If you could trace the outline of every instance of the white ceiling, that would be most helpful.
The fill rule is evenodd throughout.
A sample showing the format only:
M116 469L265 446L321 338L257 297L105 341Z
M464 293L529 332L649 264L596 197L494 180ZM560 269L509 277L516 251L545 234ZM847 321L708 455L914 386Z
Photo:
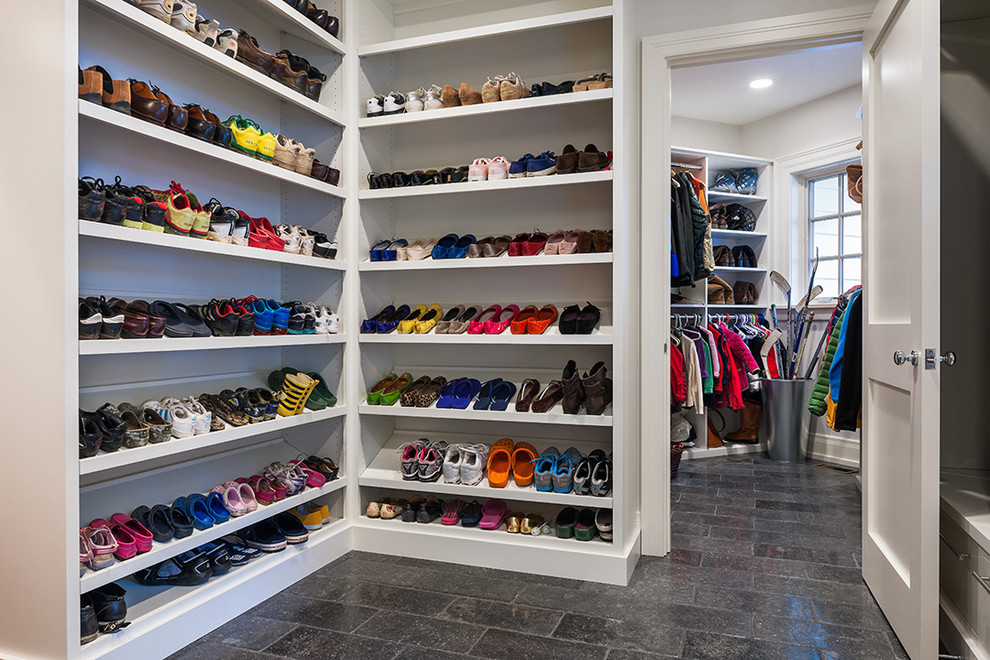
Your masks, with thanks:
M861 42L791 52L776 56L715 64L677 68L672 71L672 115L736 125L744 125L860 83L862 48ZM749 87L749 82L758 78L771 78L775 83L767 89L754 90Z

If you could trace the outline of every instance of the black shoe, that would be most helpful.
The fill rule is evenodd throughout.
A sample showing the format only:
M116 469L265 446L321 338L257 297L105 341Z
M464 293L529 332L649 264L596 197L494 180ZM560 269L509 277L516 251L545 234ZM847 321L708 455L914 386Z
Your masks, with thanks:
M100 432L99 448L105 452L117 452L124 443L127 426L121 418L106 407L102 407L93 413L85 413L95 424Z
M127 610L125 600L126 591L115 583L111 583L96 589L89 593L97 618L100 633L106 634L115 632L130 624L126 621Z
M163 562L135 573L133 577L138 583L147 586L196 586L204 583L212 576L212 572L210 560L205 553L190 551L179 555Z
M96 455L100 447L100 441L103 434L101 429L93 417L96 414L79 410L80 429L79 434L79 458L88 458Z
M86 644L96 639L99 633L99 627L96 613L89 594L83 594L81 597L81 644Z
M298 544L305 543L309 537L309 533L298 518L290 512L283 512L278 514L271 519L285 539L288 544Z
M164 543L173 539L175 535L175 531L171 525L170 518L167 507L160 505L156 505L151 508L143 505L134 509L131 513L131 517L135 519L152 533L154 542Z
M232 566L241 566L258 557L262 554L260 550L250 547L238 536L233 535L222 538L222 542L226 544L228 549L228 554Z
M97 222L101 220L105 206L106 196L103 180L90 177L83 177L78 180L78 215L79 219Z
M278 525L275 524L272 519L266 519L250 527L244 535L244 539L250 547L266 552L278 552L284 550L287 542Z
M166 509L170 524L174 531L174 538L178 539L187 537L191 535L194 529L194 524L186 512L179 507L174 506L166 508L164 505L159 505Z
M418 512L424 503L423 497L417 495L410 499L405 505L401 514L401 520L408 523L415 522L418 516Z
M224 574L229 570L232 565L232 561L229 550L229 546L225 542L219 541L215 541L196 548L195 552L200 553L204 553L209 560L213 578Z
M434 497L430 497L419 509L416 518L417 522L426 524L432 522L438 518L442 513L443 502Z

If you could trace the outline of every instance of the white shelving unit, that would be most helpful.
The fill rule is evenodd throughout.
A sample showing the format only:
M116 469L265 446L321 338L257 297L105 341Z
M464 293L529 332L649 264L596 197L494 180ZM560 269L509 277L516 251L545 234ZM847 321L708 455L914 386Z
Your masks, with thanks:
M360 192L359 199L366 200L401 198L495 191L506 191L551 186L558 186L605 182L611 181L613 177L611 170L598 172L580 173L485 181L379 189L367 189Z
M768 230L771 215L768 201L771 195L772 163L767 160L748 156L677 147L671 150L671 162L697 166L685 169L705 183L708 203L740 204L752 210L757 218L756 230L752 232L721 229L711 229L713 246L726 245L732 247L745 244L754 250L759 267L749 268L715 266L714 273L731 285L740 280L752 282L756 285L759 295L757 304L708 304L705 281L696 282L694 288L682 287L676 291L684 297L703 300L687 304L669 304L671 314L697 314L705 324L712 315L763 314L769 307L764 303L770 297L769 262ZM708 449L706 441L707 436L708 408L701 412L687 409L685 417L693 426L697 437L695 447L684 451L682 459L720 456L761 451L765 445L727 444L721 447ZM708 191L720 171L745 167L756 168L758 175L757 193L753 195ZM724 409L719 411L726 423L722 435L734 431L738 426L738 414L730 410Z

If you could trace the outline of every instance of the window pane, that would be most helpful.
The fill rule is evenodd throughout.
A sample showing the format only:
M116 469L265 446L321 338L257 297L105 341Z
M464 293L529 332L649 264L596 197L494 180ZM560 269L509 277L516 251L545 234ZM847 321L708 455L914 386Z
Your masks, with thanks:
M830 257L839 255L839 239L838 235L839 221L836 217L832 219L817 221L812 223L812 232L811 251L810 256L814 259L816 247L819 251L819 257Z
M853 286L861 285L861 272L862 260L859 256L852 258L847 258L843 260L843 291L847 290Z
M836 214L839 212L839 190L840 176L833 176L826 178L812 181L812 217L818 217Z
M843 212L859 211L861 207L860 203L857 202L848 195L848 179L846 178L843 183L842 191L840 195L843 205Z
M839 275L838 260L821 260L815 278L815 284L823 286L823 292L820 297L827 298L834 298L840 296L839 285Z
M861 214L848 216L843 219L843 233L842 250L843 254L858 254L862 252L862 239Z

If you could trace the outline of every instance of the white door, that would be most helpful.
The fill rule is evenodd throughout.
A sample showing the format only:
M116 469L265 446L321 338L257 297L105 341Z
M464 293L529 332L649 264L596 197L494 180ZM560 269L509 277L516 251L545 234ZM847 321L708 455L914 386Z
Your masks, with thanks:
M864 207L864 391L862 484L863 488L863 576L912 660L936 659L938 631L939 368L926 368L925 349L939 349L940 300L939 216L939 0L880 0L864 39L864 169L866 173ZM917 352L917 363L895 364L894 351Z

